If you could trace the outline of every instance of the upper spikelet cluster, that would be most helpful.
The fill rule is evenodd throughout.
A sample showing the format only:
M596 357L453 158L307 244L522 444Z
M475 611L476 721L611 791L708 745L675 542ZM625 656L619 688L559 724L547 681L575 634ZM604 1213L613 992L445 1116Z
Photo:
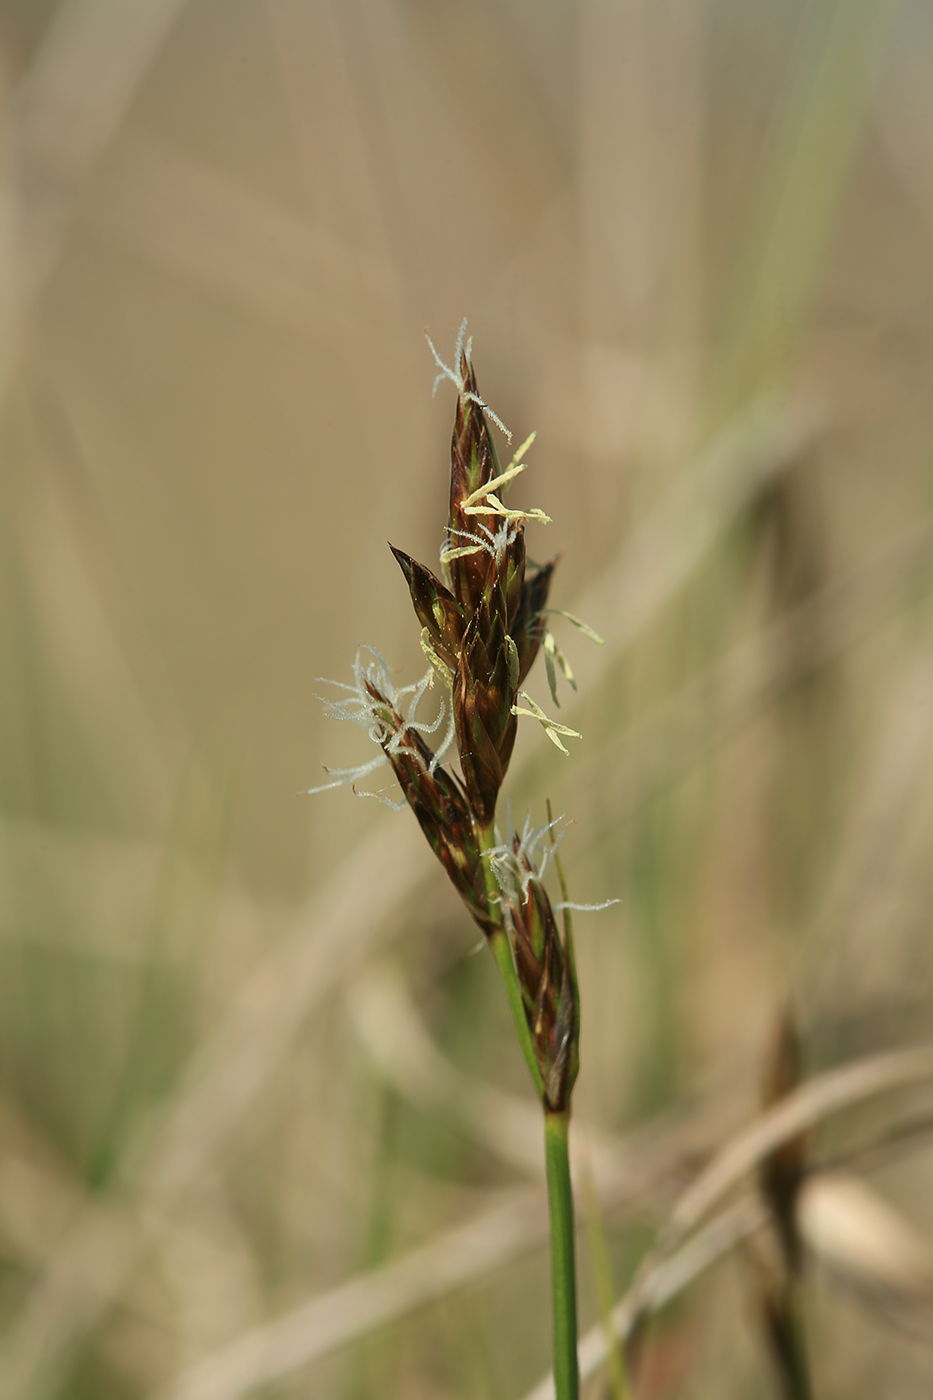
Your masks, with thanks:
M457 408L451 444L449 507L440 558L441 577L391 544L407 583L430 668L419 684L396 690L378 652L357 653L353 685L341 685L342 698L326 702L330 714L358 722L381 751L377 758L354 769L330 770L330 781L313 791L362 778L382 762L390 763L404 797L472 917L488 937L508 939L511 972L520 990L523 1045L545 1107L559 1111L566 1104L576 1075L579 1014L569 917L561 935L542 879L549 855L535 855L550 827L510 834L504 843L494 827L497 802L513 749L519 715L533 715L565 753L561 738L576 732L550 719L521 688L543 643L553 693L555 659L571 685L573 675L545 626L546 605L556 559L539 566L527 561L524 534L527 520L548 521L541 509L510 510L503 495L525 466L522 458L535 437L530 436L502 469L486 418L510 435L479 394L464 323L458 337L453 368L446 366L431 345L439 371L435 385L447 378L457 387ZM443 698L433 722L418 719L419 704L440 677L449 695L449 707ZM454 743L459 761L459 774L440 761ZM441 730L447 718L446 735L434 751L427 738Z
M422 625L422 645L434 669L451 683L454 722L461 769L471 808L480 825L490 826L515 739L519 690L537 654L544 631L543 613L556 560L534 570L527 567L524 536L526 518L547 519L541 511L510 511L498 495L524 467L518 452L504 472L500 468L467 347L458 339L458 375L441 367L459 388L451 450L449 510L441 557L444 580L394 546L390 546L405 576L416 615Z

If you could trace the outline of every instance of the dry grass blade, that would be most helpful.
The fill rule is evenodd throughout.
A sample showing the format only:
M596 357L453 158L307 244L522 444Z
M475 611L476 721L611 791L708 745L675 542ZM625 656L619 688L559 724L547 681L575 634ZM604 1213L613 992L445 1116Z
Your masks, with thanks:
M925 1048L871 1057L813 1079L760 1118L725 1147L678 1202L657 1242L644 1262L630 1292L635 1316L639 1313L653 1273L659 1262L669 1257L743 1178L778 1146L835 1113L880 1094L933 1081L933 1049Z
M659 1310L672 1301L699 1277L766 1223L765 1209L755 1197L745 1197L712 1220L683 1247L660 1265L653 1276L646 1301L652 1310ZM607 1361L607 1348L605 1332L601 1324L590 1329L580 1340L578 1351L581 1379L585 1381L600 1371ZM613 1311L612 1321L617 1337L623 1340L632 1332L634 1316L630 1302L624 1299ZM549 1375L525 1396L523 1400L554 1400L553 1380Z
M423 873L417 843L409 829L400 823L380 827L351 853L281 947L253 974L223 1022L196 1058L156 1140L148 1147L138 1175L149 1201L166 1209L217 1151L269 1081L310 1013L348 980L385 937ZM379 910L374 918L371 889L379 890Z
M933 538L933 517L925 516L883 553L850 574L834 579L819 592L739 645L702 675L659 704L611 745L612 766L624 775L613 795L616 820L628 819L646 795L674 775L682 775L689 765L718 745L732 740L769 705L800 680L857 643L899 606L913 570L923 560ZM584 784L593 780L592 760L578 765ZM843 884L851 904L852 872L847 867ZM834 988L838 986L838 970L834 968ZM605 751L598 756L600 765L606 762ZM726 697L714 706L714 697Z
M398 968L386 962L364 971L351 987L347 1001L355 1031L372 1056L377 1069L400 1096L447 1119L506 1164L538 1180L543 1176L540 1116L527 1099L498 1089L464 1073L439 1050L419 1014ZM576 1117L571 1130L571 1142L580 1142L607 1194L620 1177L622 1144Z
M452 1120L507 1164L538 1180L543 1176L540 1115L527 1099L481 1084L461 1072L436 1046L418 1014L398 968L385 964L366 970L349 991L349 1010L356 1032L371 1055L378 1070L400 1095Z
M488 1276L498 1267L545 1242L547 1225L543 1187L519 1188L500 1203L439 1236L429 1244L302 1305L277 1320L260 1327L197 1364L164 1393L160 1400L234 1400L258 1385L280 1379L377 1328L396 1322L414 1309ZM594 1181L604 1207L616 1217L664 1208L692 1163L722 1136L724 1118L734 1119L734 1104L703 1102L691 1113L681 1113L671 1122L647 1128L637 1138L591 1154Z
M461 1226L434 1238L431 1243L367 1276L358 1278L254 1331L193 1368L161 1396L159 1400L231 1400L291 1374L334 1349L490 1273L543 1240L548 1229L543 1189L521 1188L506 1201Z
M765 394L729 421L683 470L668 497L572 610L588 620L609 643L599 657L603 667L612 664L621 650L630 645L703 560L724 528L766 485L800 459L819 431L819 415L801 404L785 404Z
M419 877L415 835L401 824L382 829L353 853L295 933L248 984L218 1032L197 1057L165 1122L149 1143L138 1147L135 1166L126 1168L127 1177L141 1183L148 1211L166 1215L266 1084L310 1010L324 1000L368 955ZM71 1345L99 1321L151 1247L141 1219L121 1214L118 1230L94 1208L80 1217L45 1270L0 1351L0 1393L36 1396L48 1393ZM371 918L369 885L357 880L360 861L382 890L382 920ZM84 1286L87 1276L102 1274L93 1290Z
M112 162L101 203L92 210L95 231L107 241L137 248L166 268L222 296L227 303L304 336L326 316L333 336L352 344L375 314L385 316L392 304L393 284L389 265L361 251L350 251L339 238L237 181L137 138L123 137L116 162ZM328 288L330 313L322 302L321 284Z
M2 273L16 283L9 303L18 316L5 330L0 366L0 399L5 395L8 375L18 350L17 339L27 322L33 303L51 274L64 245L68 225L81 190L115 134L145 72L187 0L138 0L128 7L117 0L68 0L58 7L31 66L14 95L8 115L10 144L17 157L16 181L12 184L15 239L9 266Z
M708 1220L710 1215L776 1147L834 1114L880 1094L933 1082L933 1049L925 1048L872 1057L813 1079L732 1139L680 1198L658 1240L641 1265L633 1283L614 1311L614 1324L623 1341L631 1337L644 1319L762 1223L765 1214L758 1201L743 1201ZM581 1375L593 1374L605 1361L605 1336L599 1327L582 1340ZM554 1390L551 1378L546 1378L526 1400L553 1400Z
M732 307L720 346L719 393L725 403L763 378L779 373L783 349L811 310L814 287L857 146L871 84L871 71L885 40L894 5L881 0L855 4L843 0L817 7L807 15L808 35L800 47L801 62L786 87L785 106L771 158L766 166L756 223L748 238L745 261L735 279Z
M933 1253L897 1211L860 1179L840 1172L827 1172L809 1181L800 1201L800 1228L807 1245L843 1281L858 1291L909 1307L923 1307L929 1319L933 1298Z
M904 891L916 891L913 897L925 906L928 898L930 827L933 816L929 771L933 756L933 730L927 701L933 681L933 660L929 648L921 645L890 681L883 715L878 722L861 798L854 804L837 868L832 872L817 920L818 949L814 957L815 976L807 982L803 1003L807 1019L813 1026L855 1014L867 1003L881 1004L898 994L898 968L908 956L913 935L911 919L905 917Z
M874 1197L861 1182L829 1173L808 1179L801 1196L802 1231L809 1247L851 1284L872 1290L883 1288L911 1302L930 1302L930 1257L900 1219ZM766 1224L767 1214L761 1200L750 1194L723 1210L654 1270L639 1301L641 1313L660 1311L715 1264ZM607 1363L605 1335L600 1325L581 1337L579 1352L581 1379L589 1379ZM639 1319L630 1294L619 1303L612 1314L616 1335L624 1340L630 1337ZM548 1376L524 1400L554 1400L553 1384Z

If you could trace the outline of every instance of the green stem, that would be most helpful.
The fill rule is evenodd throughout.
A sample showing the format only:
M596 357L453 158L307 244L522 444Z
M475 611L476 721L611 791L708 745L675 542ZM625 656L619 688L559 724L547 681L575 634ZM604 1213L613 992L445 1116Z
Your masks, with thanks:
M500 892L487 854L494 843L492 829L477 827L476 832L484 869L489 915L495 926L488 937L490 949L495 959L506 994L516 1035L539 1098L543 1101L544 1083L531 1030L528 1021L521 989L507 933L501 921L501 908L498 902Z
M554 1375L556 1400L578 1400L579 1376L577 1354L577 1336L574 1208L569 1166L568 1138L570 1114L566 1111L561 1113L545 1112L545 1145L551 1243Z
M521 990L515 968L511 950L505 931L501 928L493 931L488 940L490 948L496 961L505 990L519 1044L531 1074L538 1096L543 1099L544 1084L531 1031L528 1023Z
M545 1106L545 1145L551 1243L554 1375L557 1400L578 1400L579 1380L577 1349L575 1230L573 1198L569 1167L569 1108L561 1112L550 1112ZM493 844L492 829L478 828L476 834L483 857L489 914L494 926L488 940L504 986L518 1040L542 1105L545 1101L544 1080L527 1014L507 932L501 920L500 892L487 855Z

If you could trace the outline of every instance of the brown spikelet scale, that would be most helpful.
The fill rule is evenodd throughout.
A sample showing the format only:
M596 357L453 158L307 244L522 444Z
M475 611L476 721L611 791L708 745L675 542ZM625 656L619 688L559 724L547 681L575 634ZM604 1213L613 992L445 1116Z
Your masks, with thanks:
M465 635L453 687L454 716L462 772L472 808L480 825L486 827L493 821L499 792L511 755L517 728L516 716L512 712L512 694L508 643L504 637L493 638L491 652L478 625L478 615L474 615Z
M475 373L464 352L461 356L460 370L465 390L459 395L451 445L450 491L447 536L451 549L468 546L477 533L477 518L467 513L463 504L499 472L499 463L482 408L468 394L478 395ZM460 604L471 614L482 597L487 571L487 563L483 550L450 560L447 565L452 593Z
M461 785L455 776L436 762L434 754L419 733L407 727L396 709L371 681L367 680L365 686L384 725L382 745L408 804L413 810L428 841L476 922L488 933L490 924L484 874L474 833L472 814Z
M566 1109L579 1068L578 1043L578 997L573 957L568 943L561 939L547 893L528 861L523 857L517 836L512 843L515 852L514 885L506 899L507 916L511 929L515 964L544 1085L545 1103L550 1111L559 1112Z
M462 636L469 619L448 589L431 571L391 544L390 549L398 562L408 583L414 610L426 631L435 654L452 673L457 667Z

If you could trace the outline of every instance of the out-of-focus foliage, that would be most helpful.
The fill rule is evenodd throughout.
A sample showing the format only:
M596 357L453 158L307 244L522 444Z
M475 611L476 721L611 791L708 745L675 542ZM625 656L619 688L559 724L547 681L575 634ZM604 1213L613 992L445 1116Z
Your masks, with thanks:
M518 1397L547 1366L547 1291L535 1116L493 970L409 819L340 791L292 802L328 764L359 761L358 735L322 723L315 676L346 678L358 643L376 644L406 684L424 669L406 590L385 541L431 562L442 539L453 392L437 391L423 327L448 354L464 313L476 340L480 390L516 434L539 433L516 498L544 507L555 523L528 528L531 557L562 555L552 594L607 638L601 651L554 618L579 684L558 715L586 736L567 760L526 725L509 778L514 812L543 825L546 797L575 820L561 851L575 900L623 902L577 924L583 1020L575 1161L595 1173L616 1136L632 1133L633 1173L602 1191L610 1284L621 1293L681 1183L757 1104L757 1071L786 1002L795 1003L809 1071L925 1037L931 1016L933 340L933 23L926 0L737 4L724 0L482 0L473 6L394 0L0 0L0 1383L0 1394L25 1397ZM639 1395L743 1397L775 1387L743 1259L730 1257L659 1320L641 1355ZM928 1291L849 1294L817 1273L807 1284L818 1394L928 1396L933 1368ZM922 1238L932 1230L929 1156L876 1162L871 1184ZM815 1141L826 1157L884 1133L879 1111ZM583 1325L598 1316L592 1264L582 1249ZM528 685L553 714L542 667Z

